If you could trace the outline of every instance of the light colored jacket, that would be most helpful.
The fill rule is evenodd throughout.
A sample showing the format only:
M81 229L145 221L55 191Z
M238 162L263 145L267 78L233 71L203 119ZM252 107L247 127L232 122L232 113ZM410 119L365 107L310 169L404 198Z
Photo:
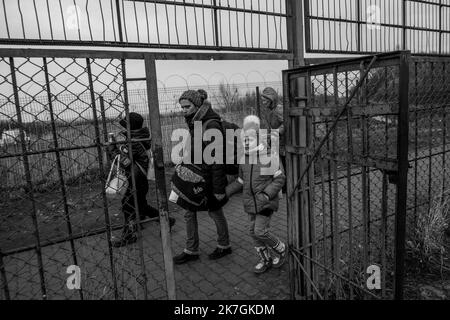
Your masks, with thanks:
M262 175L262 169L268 166L266 166L259 164L248 164L249 156L246 154L246 164L241 164L239 167L239 175L236 181L227 186L226 192L229 197L233 194L243 190L243 202L245 213L256 214L268 209L269 209L277 212L279 204L279 193L283 186L286 179L283 168L280 161L279 169L275 171L273 175Z

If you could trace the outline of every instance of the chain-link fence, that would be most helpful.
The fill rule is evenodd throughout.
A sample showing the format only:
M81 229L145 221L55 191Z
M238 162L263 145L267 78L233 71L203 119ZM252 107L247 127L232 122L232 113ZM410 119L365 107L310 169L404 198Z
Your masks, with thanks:
M287 184L300 193L293 192L289 200L290 211L300 213L291 215L291 245L293 249L294 279L299 286L298 293L307 298L346 299L402 297L404 282L415 281L410 277L425 267L438 277L448 277L450 269L449 246L444 234L450 223L448 181L448 109L450 105L449 58L412 57L402 61L394 52L391 57L386 55L302 68L286 72L285 90L289 95L289 115L293 118L290 129L291 134L287 149L291 158L287 165L295 177ZM369 288L368 270L372 273L376 270L380 270L379 287Z
M52 107L56 116L55 121L56 130L66 137L60 144L61 147L73 144L82 146L88 144L90 137L95 136L95 125L92 114L92 110L86 105L90 98L90 92L84 92L75 94L64 92L54 94L56 97ZM267 82L243 83L199 86L207 91L213 107L225 120L235 123L240 126L244 117L258 112L257 107L256 89L270 86L281 92L281 82ZM0 148L4 154L2 169L5 178L5 182L2 188L11 190L20 185L24 170L23 166L17 164L17 159L20 155L22 147L20 143L19 124L15 121L11 121L16 113L15 107L12 101L4 97L0 103L2 107L0 125ZM25 109L22 117L27 151L36 152L52 147L52 132L50 112L48 108L47 97L39 94L35 96L25 95L19 98L19 104ZM171 165L172 135L173 130L187 127L178 100L181 95L189 87L163 87L158 90L160 115L163 140L164 160L167 165ZM119 134L121 128L118 124L118 119L124 116L124 110L117 98L117 92L106 90L97 96L97 110L102 131L102 135L105 139L107 133ZM65 170L66 179L72 180L92 173L96 169L86 164L95 162L96 152L86 152L82 150L71 149L66 151L66 156L62 160ZM56 173L50 170L54 165L53 158L38 153L30 157L32 182L39 188L56 181ZM150 126L146 89L133 89L128 91L129 107L130 112L138 112L143 116L148 127ZM71 159L77 159L77 163L69 164Z
M410 68L409 127L410 125L408 157L409 161L408 186L407 245L409 265L417 265L431 269L432 273L441 275L448 278L450 269L450 246L442 236L450 224L450 215L447 204L449 197L449 177L448 144L450 140L449 133L449 121L448 110L450 106L450 58L445 58L418 57L413 59Z
M401 249L402 237L396 228L402 225L401 214L398 204L402 202L401 192L406 186L406 180L401 178L401 155L405 151L399 148L399 138L407 133L407 124L401 121L402 110L407 110L407 101L401 95L407 93L401 85L408 81L399 55L388 56L371 57L302 68L289 74L285 84L289 94L290 108L288 112L293 118L290 129L292 134L288 139L288 168L293 174L293 178L288 182L289 204L291 212L292 236L291 240L294 281L299 287L295 293L305 298L342 299L386 298L393 297L398 274L403 270L398 261ZM379 292L367 286L367 270L372 267L379 270Z
M129 196L123 198L108 198L105 192L105 181L109 172L112 159L107 151L108 133L116 134L125 130L118 123L129 111L142 113L145 125L150 128L151 137L160 130L161 156L166 165L170 164L171 141L172 130L186 126L177 99L187 87L168 88L164 86L158 90L159 112L148 100L151 96L146 89L127 89L128 82L124 72L126 59L94 59L94 58L0 58L0 124L1 130L0 169L3 185L0 187L0 299L70 298L70 299L164 299L170 296L167 288L170 270L167 269L168 258L171 262L170 248L164 247L164 232L145 215L146 208L141 207L136 201L136 178L129 178ZM261 82L262 83L225 84L196 87L206 90L214 109L225 119L240 124L244 116L256 112L256 86L272 86L279 90L281 83ZM125 247L115 247L114 242L121 238L120 229L124 226L124 201L136 212L138 242ZM161 197L166 196L164 183L170 179L149 183L149 194L153 195L147 204L161 210ZM66 280L80 270L82 279L80 290L70 290L71 284ZM127 133L116 144L128 146L132 143ZM159 129L156 126L155 108L160 117ZM164 189L164 196L159 194L158 188ZM155 166L159 155L155 154Z

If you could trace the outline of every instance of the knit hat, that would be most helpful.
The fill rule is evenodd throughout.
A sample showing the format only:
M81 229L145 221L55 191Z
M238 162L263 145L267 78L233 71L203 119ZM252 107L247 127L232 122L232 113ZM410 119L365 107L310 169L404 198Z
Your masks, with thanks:
M268 87L264 89L261 95L261 96L266 98L272 101L272 107L275 107L278 101L278 93L272 87Z
M243 121L243 131L245 132L252 129L257 133L259 131L260 127L260 118L254 115L250 115L246 117L245 117Z
M129 113L130 125L130 130L134 130L141 129L143 125L144 120L142 116L139 114L134 112L130 112L132 113ZM127 128L127 126L126 115L124 118L119 121L119 123L122 127Z
M207 96L207 92L201 89L197 91L193 90L188 90L184 92L183 93L179 98L179 102L181 102L181 100L187 100L194 104L194 106L199 107L203 105L204 100L206 100Z

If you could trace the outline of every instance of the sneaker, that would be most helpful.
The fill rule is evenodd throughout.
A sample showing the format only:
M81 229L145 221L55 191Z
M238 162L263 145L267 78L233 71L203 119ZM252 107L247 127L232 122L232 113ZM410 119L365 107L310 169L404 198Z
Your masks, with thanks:
M184 252L181 253L173 258L174 263L178 265L181 264L183 264L190 261L194 261L199 259L199 255L196 255L188 254Z
M232 253L232 251L231 247L226 249L220 248L217 247L212 253L208 255L209 259L212 260L216 260L221 258Z
M267 261L263 259L262 258L254 268L254 273L259 274L266 272L272 265L271 260Z
M287 250L286 245L282 242L279 243L281 244L271 249L273 249L272 266L275 268L279 268L285 263L287 255Z
M259 274L266 272L272 265L272 260L270 256L267 248L263 247L264 248L256 248L258 254L260 258L260 260L256 266L254 268L254 273Z

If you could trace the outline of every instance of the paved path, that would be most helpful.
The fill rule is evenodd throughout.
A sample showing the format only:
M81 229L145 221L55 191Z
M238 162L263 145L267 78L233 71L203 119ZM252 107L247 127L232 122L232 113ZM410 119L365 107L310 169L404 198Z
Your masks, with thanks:
M213 251L216 244L215 240L216 236L215 226L213 221L206 212L198 214L199 224L201 259L184 265L175 266L178 295L179 299L289 299L288 265L286 263L280 270L273 269L262 275L253 274L252 269L258 260L249 235L247 231L247 215L243 212L241 196L237 195L224 208L229 225L230 236L233 250L232 254L216 261L209 261L207 254ZM286 241L287 236L286 204L285 199L281 201L280 211L274 215L272 225L274 232ZM179 253L184 247L184 237L185 231L183 223L182 212L174 215L177 219L177 223L172 232L172 246L175 254Z
M216 235L214 223L207 213L198 213L201 259L184 265L175 266L177 299L289 299L289 292L287 264L278 270L273 269L263 275L257 276L252 273L252 269L257 259L250 237L247 233L247 215L243 213L241 197L237 195L225 207L226 216L228 220L233 253L217 261L209 261L206 255L214 250ZM112 260L110 256L105 233L76 239L74 244L81 273L81 284L83 299L115 299L117 294L117 299L145 299L143 270L147 276L147 299L167 299L160 232L160 226L158 222L146 222L143 231L142 252L138 243L122 248L113 249ZM39 272L39 263L35 250L30 250L4 257L8 287L11 299L42 299L42 290ZM67 289L67 267L73 264L70 242L61 242L42 248L43 266L47 299L81 299L80 291ZM170 211L177 221L171 233L173 253L177 254L184 248L185 232L184 220L181 210L171 204ZM273 218L273 229L282 239L286 239L287 231L285 201L282 201L281 210ZM0 289L0 300L5 299L4 292ZM114 231L117 236L121 231ZM114 275L111 262L114 267Z

